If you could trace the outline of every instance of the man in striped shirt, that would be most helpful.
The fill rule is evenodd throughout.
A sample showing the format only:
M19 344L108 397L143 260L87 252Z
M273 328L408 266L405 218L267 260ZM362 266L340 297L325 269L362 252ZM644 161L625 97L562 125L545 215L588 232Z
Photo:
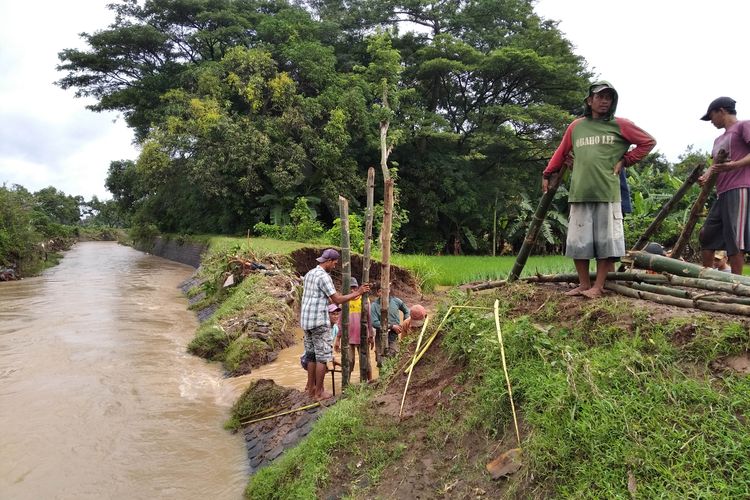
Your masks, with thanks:
M327 363L333 359L328 308L329 303L341 304L359 297L370 290L369 284L365 284L357 288L349 294L343 295L336 291L329 273L336 267L340 256L336 250L328 248L316 259L319 264L305 275L303 282L303 293L301 307L300 327L304 330L304 344L308 365L308 394L313 398L319 401L333 397L323 389L324 380L327 370Z

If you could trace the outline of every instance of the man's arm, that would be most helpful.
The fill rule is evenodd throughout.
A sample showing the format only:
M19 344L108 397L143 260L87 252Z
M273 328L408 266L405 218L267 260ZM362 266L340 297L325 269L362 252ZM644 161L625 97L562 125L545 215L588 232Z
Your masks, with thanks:
M339 305L352 300L356 298L361 297L365 292L369 292L370 286L369 284L365 284L360 286L353 292L347 295L343 295L336 291L331 295L329 295L330 300L334 303Z
M573 143L572 142L572 133L575 127L584 118L580 118L573 121L567 128L559 145L542 174L542 192L547 193L549 185L549 181L553 173L560 171L564 165L569 164L572 160Z
M630 120L623 118L615 118L624 139L637 146L623 155L623 167L628 167L638 162L647 156L651 150L655 147L656 141L652 136L637 126Z
M402 312L404 316L403 318L404 320L410 317L410 311L408 307L403 300L399 299L398 298L399 302L398 307Z

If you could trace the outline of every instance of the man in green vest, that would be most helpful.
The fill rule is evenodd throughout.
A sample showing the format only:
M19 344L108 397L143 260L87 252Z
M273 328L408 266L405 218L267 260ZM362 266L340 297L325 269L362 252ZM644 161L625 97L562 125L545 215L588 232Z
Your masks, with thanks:
M565 254L573 259L579 279L579 285L566 294L595 298L602 295L607 273L614 269L614 262L624 255L625 251L620 188L620 171L640 161L652 150L656 143L654 138L627 119L614 116L619 96L614 88L608 81L599 81L590 86L588 94L584 102L584 116L573 121L568 127L561 142L543 173L542 189L546 193L551 175L561 169L564 163L572 157L573 165L568 201L570 212ZM593 257L597 263L596 279L592 285L589 275L589 262Z

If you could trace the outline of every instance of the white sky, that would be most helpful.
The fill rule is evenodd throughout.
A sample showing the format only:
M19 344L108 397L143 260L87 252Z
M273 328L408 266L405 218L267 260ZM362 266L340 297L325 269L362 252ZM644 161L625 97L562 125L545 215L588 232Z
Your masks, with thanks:
M597 75L612 82L620 94L617 114L632 120L658 139L657 149L674 162L689 144L708 152L719 131L700 119L710 101L723 94L738 100L738 118L750 118L750 66L745 60L748 44L742 27L750 16L750 0L714 0L706 3L695 0L633 0L619 3L583 0L538 0L536 10L543 18L560 20L560 28ZM52 185L68 194L111 198L104 185L110 160L135 159L138 153L131 143L132 133L116 113L94 113L85 109L87 101L73 98L73 90L65 91L52 84L63 75L55 70L59 50L83 45L77 33L105 28L114 16L105 6L110 0L36 1L0 0L0 184L18 183L33 191Z

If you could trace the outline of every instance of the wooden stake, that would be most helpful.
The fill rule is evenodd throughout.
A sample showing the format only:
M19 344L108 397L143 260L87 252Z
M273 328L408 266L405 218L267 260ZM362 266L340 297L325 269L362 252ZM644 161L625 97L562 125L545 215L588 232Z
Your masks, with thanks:
M363 266L361 284L369 283L370 277L370 258L372 237L375 173L375 169L371 166L368 170L366 195L367 199L365 218L364 251L362 262ZM370 315L369 293L364 293L361 298L360 340L360 379L361 383L367 381L370 375L371 371L369 355L369 343L366 341L370 334L371 323L366 320Z
M384 211L381 235L381 314L380 322L381 326L380 344L378 348L381 357L385 354L388 347L388 315L390 292L390 258L392 221L394 202L394 183L392 178L385 179Z
M350 293L351 274L351 257L349 228L348 207L348 200L339 195L339 205L341 228L341 241L342 253L341 257L342 269L342 292L345 295ZM339 334L341 338L342 390L348 386L350 377L349 344L349 302L344 302L341 306L341 330Z

